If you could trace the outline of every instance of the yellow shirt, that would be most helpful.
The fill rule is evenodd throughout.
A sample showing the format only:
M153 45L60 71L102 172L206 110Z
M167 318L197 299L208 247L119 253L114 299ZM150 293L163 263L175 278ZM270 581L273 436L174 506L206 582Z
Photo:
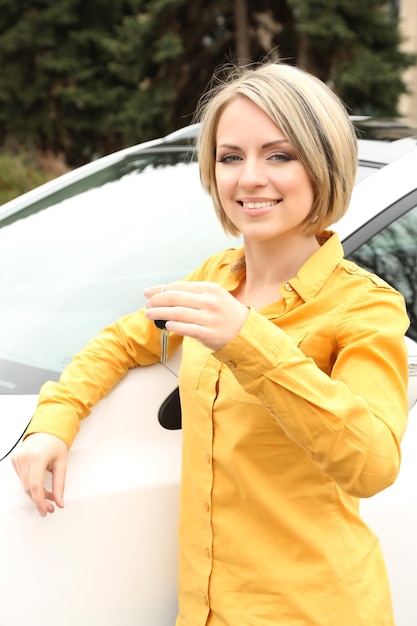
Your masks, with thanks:
M400 441L407 423L407 355L403 336L409 324L402 296L377 277L344 260L339 238L326 232L322 247L304 264L297 276L281 287L282 298L258 312L252 309L240 333L222 349L214 353L194 340L184 337L180 384L183 424L183 465L180 526L179 611L177 626L385 626L394 624L385 567L377 539L358 516L359 498L370 496L394 482L400 466ZM70 444L90 407L117 382L130 366L150 364L159 357L159 333L141 311L116 322L90 343L64 372L60 383L48 383L41 391L39 407L27 432L46 431L58 435ZM233 292L244 275L243 250L232 249L213 256L188 279L215 281ZM169 348L174 349L182 339L172 335Z

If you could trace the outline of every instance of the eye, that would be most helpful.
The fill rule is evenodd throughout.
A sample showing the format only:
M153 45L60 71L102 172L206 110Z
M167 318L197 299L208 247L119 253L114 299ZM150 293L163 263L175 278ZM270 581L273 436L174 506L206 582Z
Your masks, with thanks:
M268 157L269 160L280 162L288 162L296 159L295 158L294 156L287 153L275 153Z
M239 155L235 154L227 154L216 158L217 163L231 163L242 160L242 159Z

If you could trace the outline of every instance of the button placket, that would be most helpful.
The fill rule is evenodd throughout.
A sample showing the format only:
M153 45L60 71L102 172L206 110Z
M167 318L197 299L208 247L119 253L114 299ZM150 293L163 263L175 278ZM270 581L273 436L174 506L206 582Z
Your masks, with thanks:
M213 451L214 441L214 428L216 404L221 375L228 369L226 364L216 360L208 363L208 365L216 365L210 368L211 376L207 390L211 397L211 401L207 408L205 419L201 424L200 439L203 448L197 454L199 469L199 516L202 523L199 536L195 538L199 547L195 557L199 572L195 587L200 599L201 617L210 613L210 584L213 567L213 501L214 471L215 467Z
M212 568L212 548L213 542L212 519L212 505L211 501L214 475L213 474L213 458L212 454L213 440L213 418L212 414L215 398L207 422L207 430L206 449L202 453L200 458L204 472L202 498L202 507L206 520L204 533L200 538L201 544L201 550L200 554L202 558L201 565L201 589L203 604L205 607L209 607L209 587ZM221 366L219 364L218 373L219 374Z

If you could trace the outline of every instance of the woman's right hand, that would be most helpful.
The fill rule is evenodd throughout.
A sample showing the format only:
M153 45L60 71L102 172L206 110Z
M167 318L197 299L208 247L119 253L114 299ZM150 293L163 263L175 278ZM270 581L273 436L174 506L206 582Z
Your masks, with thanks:
M33 433L19 444L11 458L13 466L21 481L26 494L31 498L42 518L55 511L54 502L60 509L64 507L63 495L64 491L68 452L68 448L64 441L53 435L46 433ZM45 487L45 472L50 472L52 476L52 490L48 491Z

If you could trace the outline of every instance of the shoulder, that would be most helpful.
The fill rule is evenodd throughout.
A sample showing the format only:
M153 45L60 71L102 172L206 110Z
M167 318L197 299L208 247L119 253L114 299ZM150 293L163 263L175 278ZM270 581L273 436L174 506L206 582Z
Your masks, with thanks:
M366 325L365 319L369 319L375 328L387 322L393 327L397 324L400 329L401 333L405 333L409 325L409 320L404 295L379 276L348 260L343 259L340 264L340 272L345 278L343 289L343 301L340 309L345 313L340 317L351 322L354 314L362 326Z
M354 277L357 279L358 287L361 286L365 289L374 287L391 291L395 293L399 293L395 288L379 276L371 272L351 261L346 259L341 259L340 266L342 273L348 276Z
M191 280L197 280L218 281L223 276L229 276L235 269L239 269L244 266L244 251L243 247L232 247L216 253L207 258L199 267L192 272L188 278Z

